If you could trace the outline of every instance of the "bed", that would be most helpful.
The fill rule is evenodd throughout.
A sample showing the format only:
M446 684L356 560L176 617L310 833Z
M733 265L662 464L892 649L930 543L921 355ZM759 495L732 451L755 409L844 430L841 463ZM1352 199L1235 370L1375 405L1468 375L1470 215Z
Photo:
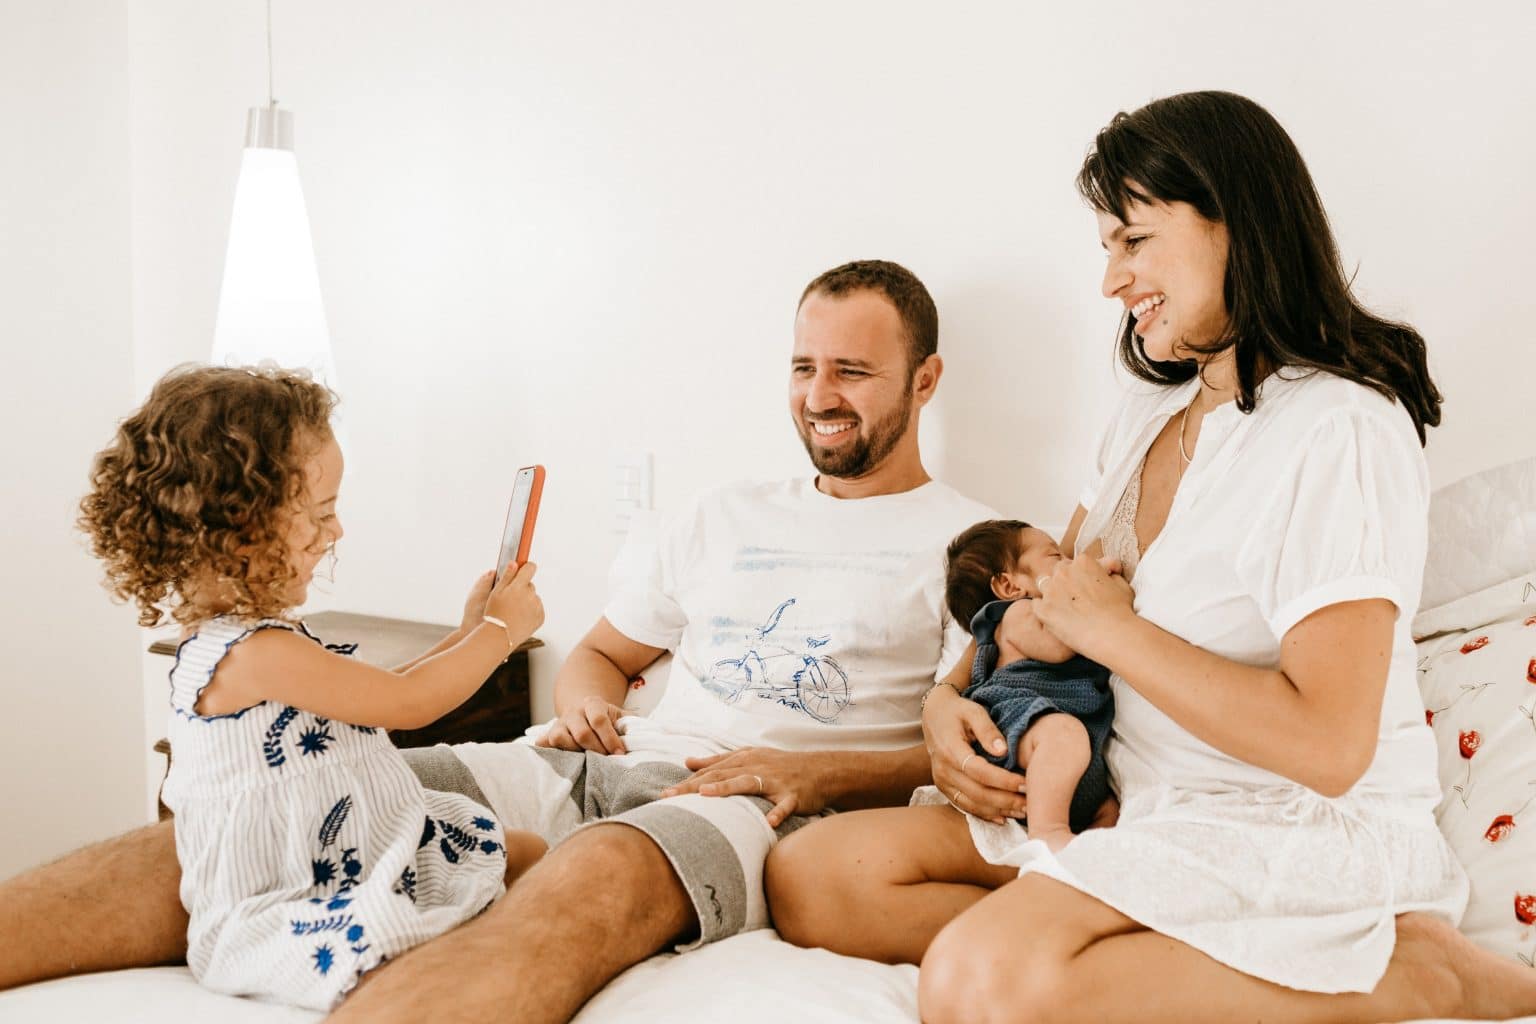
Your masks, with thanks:
M1431 508L1430 549L1420 613L1413 625L1419 644L1421 690L1436 737L1444 798L1437 813L1442 828L1470 874L1473 895L1462 928L1476 943L1536 970L1536 642L1536 462L1534 458L1482 473L1437 491ZM730 1020L732 1024L886 1022L917 1022L916 967L887 965L791 946L767 931L742 935L683 955L661 954L631 968L591 1000L576 1019L583 1024L638 1024ZM212 994L200 988L183 966L89 975L43 983L0 995L0 1021L80 1021L185 1024L215 1019L224 1024L318 1021L315 1012ZM649 687L637 700L655 701L654 687Z

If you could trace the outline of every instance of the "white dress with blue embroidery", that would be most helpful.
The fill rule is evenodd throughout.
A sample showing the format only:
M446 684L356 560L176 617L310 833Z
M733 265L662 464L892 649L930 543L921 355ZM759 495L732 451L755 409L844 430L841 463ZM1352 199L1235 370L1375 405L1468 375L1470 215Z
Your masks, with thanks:
M351 726L269 700L233 715L199 716L194 706L230 647L263 628L285 628L317 640L304 627L273 619L251 623L215 618L181 644L171 676L170 740L175 757L162 794L174 815L183 904L190 914L187 962L200 983L217 992L268 997L315 1009L330 1009L364 971L477 915L502 892L506 857L501 829L491 812L461 795L424 790L382 729Z

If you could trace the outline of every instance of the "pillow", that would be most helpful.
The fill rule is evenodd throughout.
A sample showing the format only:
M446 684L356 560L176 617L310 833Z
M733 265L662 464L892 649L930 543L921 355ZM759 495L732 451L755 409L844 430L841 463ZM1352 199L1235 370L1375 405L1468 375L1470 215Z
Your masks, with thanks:
M1435 491L1431 499L1427 556L1419 612L1413 623L1413 635L1421 638L1448 631L1473 629L1508 617L1536 591L1536 457L1481 472Z
M1449 633L1419 645L1419 679L1427 717L1435 735L1443 797L1436 811L1439 826L1470 877L1470 900L1461 930L1480 946L1530 966L1536 965L1536 588L1531 589L1511 617L1473 630Z

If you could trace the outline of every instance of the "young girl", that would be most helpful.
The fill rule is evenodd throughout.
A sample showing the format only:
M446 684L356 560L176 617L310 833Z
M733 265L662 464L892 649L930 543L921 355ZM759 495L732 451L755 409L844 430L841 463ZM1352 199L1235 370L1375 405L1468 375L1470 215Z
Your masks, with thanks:
M328 425L335 396L305 376L278 369L184 367L167 374L96 459L81 519L115 596L137 602L141 625L157 625L167 613L184 628L170 683L170 735L174 756L163 797L174 813L182 899L190 915L187 962L201 983L218 992L271 997L314 1009L330 1009L370 968L478 914L545 849L538 836L502 832L490 812L463 796L424 790L383 730L424 726L463 702L544 619L530 563L493 585L491 572L475 582L461 627L426 655L392 672L351 659L352 646L326 647L293 616L320 561L344 532L335 512L343 458Z

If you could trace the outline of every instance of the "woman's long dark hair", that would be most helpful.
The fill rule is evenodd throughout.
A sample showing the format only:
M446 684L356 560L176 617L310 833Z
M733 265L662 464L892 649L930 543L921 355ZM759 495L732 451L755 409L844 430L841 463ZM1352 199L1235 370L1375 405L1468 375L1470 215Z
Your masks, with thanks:
M1423 338L1410 326L1375 316L1354 299L1317 189L1294 143L1273 116L1255 102L1229 92L1207 91L1175 95L1116 116L1099 134L1077 177L1077 189L1092 207L1125 221L1130 202L1188 202L1203 218L1226 225L1229 244L1223 292L1231 323L1225 336L1188 347L1209 355L1234 350L1239 410L1252 412L1258 383L1283 366L1324 370L1362 384L1404 404L1423 444L1427 428L1439 425L1442 397L1429 375ZM1159 362L1148 359L1127 315L1119 339L1119 357L1132 374L1152 383L1173 384L1190 380L1198 371L1194 361Z

